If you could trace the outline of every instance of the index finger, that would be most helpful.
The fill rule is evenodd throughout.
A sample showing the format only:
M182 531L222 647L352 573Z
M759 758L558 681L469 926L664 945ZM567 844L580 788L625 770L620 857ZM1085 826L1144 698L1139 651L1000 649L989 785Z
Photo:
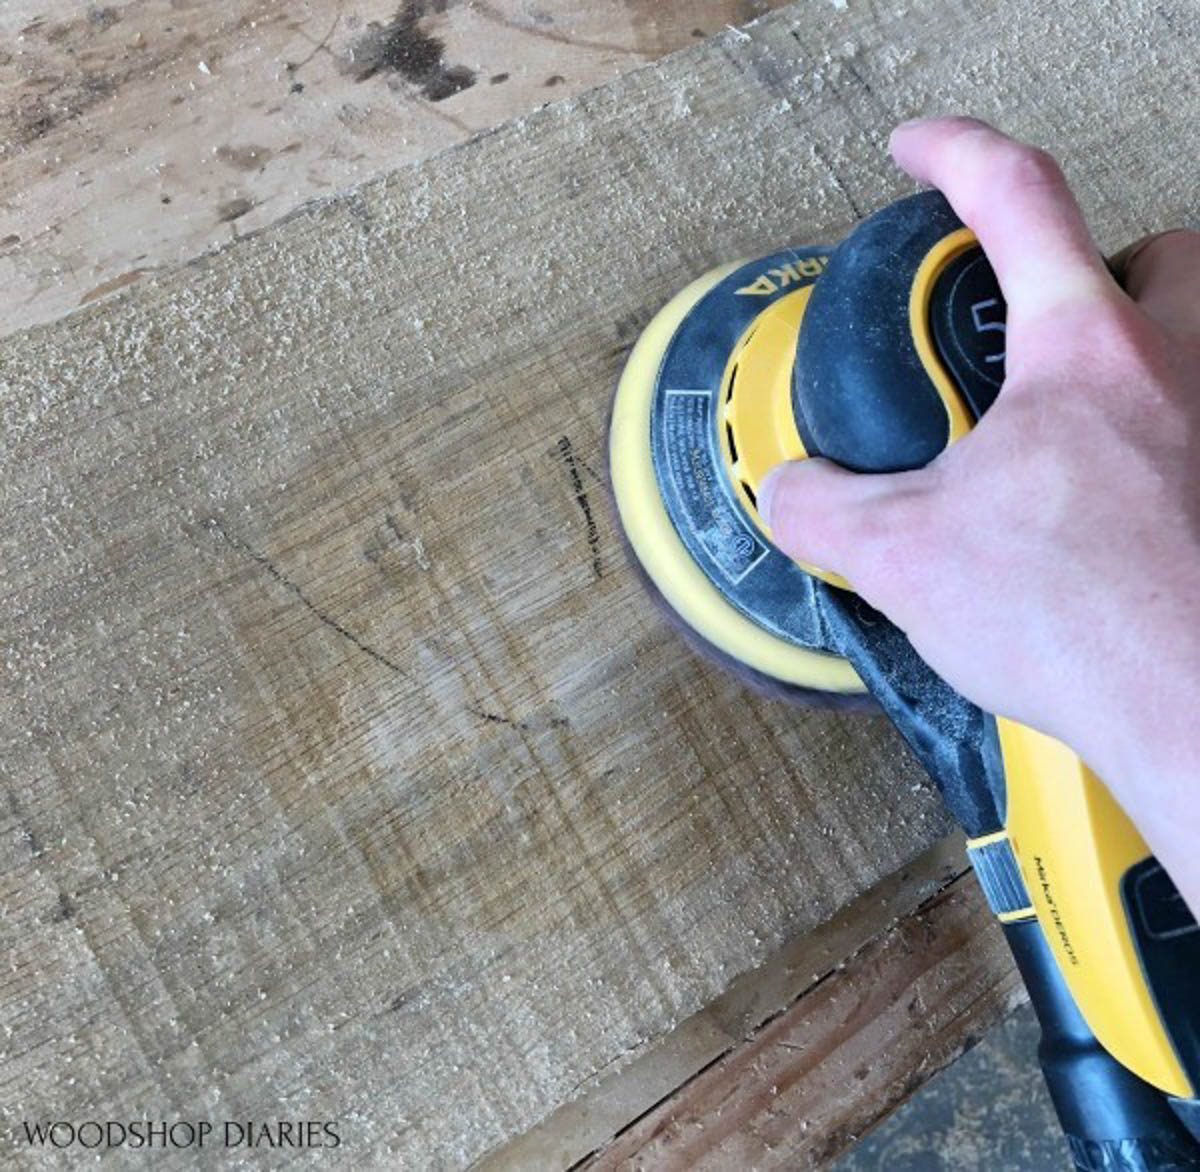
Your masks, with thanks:
M1056 161L1047 153L1014 140L979 120L963 117L943 117L901 124L892 133L889 146L897 163L911 175L941 190L961 220L975 232L996 274L1008 306L1010 320L1040 314L1059 305L1110 296L1118 291L1089 232L1083 216Z

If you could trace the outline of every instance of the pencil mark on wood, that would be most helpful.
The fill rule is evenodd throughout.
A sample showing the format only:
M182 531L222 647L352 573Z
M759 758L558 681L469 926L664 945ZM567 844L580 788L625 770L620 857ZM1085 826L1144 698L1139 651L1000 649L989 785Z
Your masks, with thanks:
M516 721L502 715L474 707L468 707L468 712L485 722L499 724L517 729L521 731L528 731L529 727L526 721Z
M607 488L609 484L608 479L603 475L595 470L584 458L577 453L575 457L578 464L594 481L602 487Z
M567 470L576 501L584 517L586 529L586 539L591 555L591 565L595 577L598 581L603 575L599 536L599 532L588 496L583 484L579 469L580 465L575 456L569 436L562 436L558 443L558 450Z
M362 640L336 619L317 606L297 583L292 580L266 555L239 539L232 536L217 518L210 518L209 523L221 536L229 546L251 559L260 566L277 582L288 590L323 624L346 640L361 652L393 673L407 679L409 674L394 660Z
M466 709L472 715L485 722L502 725L523 732L530 732L537 731L541 728L561 729L571 727L569 718L561 716L554 716L543 722L535 720L516 720L501 714L472 706Z

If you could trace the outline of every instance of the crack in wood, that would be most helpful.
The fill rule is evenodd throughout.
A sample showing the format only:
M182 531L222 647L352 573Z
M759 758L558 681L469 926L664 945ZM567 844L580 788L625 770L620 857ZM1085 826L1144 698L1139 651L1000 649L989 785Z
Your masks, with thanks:
M335 632L368 657L406 680L410 678L405 669L395 661L358 637L340 622L317 606L307 595L301 587L289 577L266 555L228 532L220 520L214 517L209 519L210 526L215 529L229 546L251 559L261 567L277 582L294 595L322 624Z
M678 1100L683 1106L685 1092L699 1084L715 1067L758 1044L766 1031L781 1019L793 1013L839 973L854 970L859 958L879 948L906 926L919 923L934 908L957 892L970 874L970 867L953 873L916 907L864 941L841 961L814 975L812 981L785 1004L763 1017L739 1039L732 1042L637 1116L624 1124L605 1142L582 1156L568 1168L566 1172L582 1172L586 1169L603 1165L605 1154L672 1100ZM641 1137L640 1145L648 1146L674 1118L668 1114L652 1131ZM805 1047L777 1039L771 1043L774 1047L806 1054ZM844 1147L843 1137L835 1136L828 1146L831 1154ZM915 1078L914 1087L925 1081L925 1075Z
M842 180L833 166L831 161L821 149L814 143L812 152L821 165L825 167L832 183L837 191L846 201L854 215L856 221L864 219L864 213L855 200L846 184Z

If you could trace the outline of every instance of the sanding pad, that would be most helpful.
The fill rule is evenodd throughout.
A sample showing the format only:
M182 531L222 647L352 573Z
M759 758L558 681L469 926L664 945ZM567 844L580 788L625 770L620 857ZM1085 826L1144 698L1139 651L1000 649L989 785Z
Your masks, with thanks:
M764 393L779 379L790 385L795 339L808 291L821 272L828 248L788 249L754 261L718 267L680 291L652 320L635 345L617 386L610 432L610 472L621 522L635 557L663 601L702 642L750 673L787 687L845 697L863 694L864 686L852 666L830 651L814 592L823 588L812 576L774 546L755 505L755 486L766 467L755 467L738 445L738 425L747 428L771 406L743 403L745 394ZM790 458L785 449L772 458Z

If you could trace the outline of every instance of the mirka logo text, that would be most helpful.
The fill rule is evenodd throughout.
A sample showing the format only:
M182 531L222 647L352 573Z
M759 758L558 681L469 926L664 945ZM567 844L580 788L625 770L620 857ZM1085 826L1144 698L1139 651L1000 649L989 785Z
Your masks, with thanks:
M80 1121L54 1120L26 1121L22 1122L24 1139L29 1146L56 1149L123 1149L278 1148L306 1149L338 1147L342 1143L338 1121L297 1120L267 1121L203 1120L149 1121L86 1120Z

